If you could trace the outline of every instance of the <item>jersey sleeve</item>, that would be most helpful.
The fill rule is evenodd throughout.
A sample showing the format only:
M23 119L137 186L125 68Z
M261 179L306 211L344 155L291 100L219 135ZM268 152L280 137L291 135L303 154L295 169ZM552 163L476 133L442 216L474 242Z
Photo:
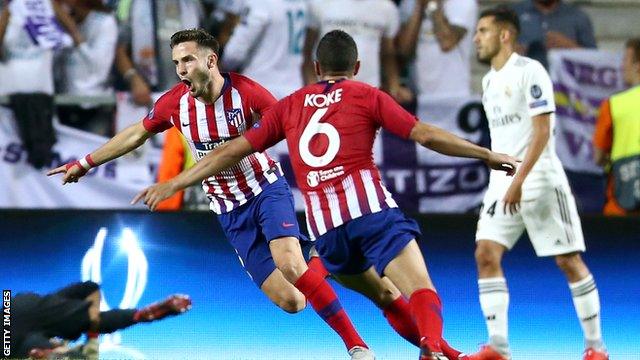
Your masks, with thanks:
M593 137L593 143L595 147L602 150L607 152L611 150L613 137L612 120L610 108L610 102L607 98L602 104L599 110L599 114L596 122Z
M243 18L240 24L234 30L230 40L225 47L222 58L222 63L225 69L232 70L239 69L243 64L247 62L248 57L251 50L262 34L265 28L269 24L270 18L269 12L264 3L257 2L249 7L249 11L241 17Z
M271 107L277 103L277 99L265 88L256 82L251 80L246 82L248 90L251 95L250 97L249 104L252 111L260 115L264 115Z
M472 34L477 20L478 12L478 5L476 1L461 0L454 3L450 2L445 3L444 7L446 16L450 24L464 28L467 30L467 34L471 33Z
M246 5L246 0L222 0L218 2L218 8L223 11L226 12L236 15L240 15Z
M533 61L524 67L523 89L528 109L528 114L532 117L547 113L555 112L555 105L553 87L551 80L547 72L541 64L537 61Z
M282 110L284 106L282 101L269 111L244 134L245 137L255 151L260 152L264 151L284 139L285 135L282 123L284 119Z
M392 2L387 10L381 13L386 17L386 23L383 35L384 38L395 38L398 33L400 26L400 16L398 8Z
M395 135L405 139L409 137L410 132L418 121L418 119L399 105L393 98L384 92L377 89L373 88L373 93L371 97L373 102L372 107L374 110L374 118L378 125L394 134Z
M147 131L155 133L163 132L168 129L173 125L171 121L171 114L172 110L171 103L172 96L170 91L161 96L156 102L150 112L142 120L143 125Z
M399 5L399 13L400 19L403 24L407 22L411 16L414 10L415 4L415 0L401 0L400 4Z

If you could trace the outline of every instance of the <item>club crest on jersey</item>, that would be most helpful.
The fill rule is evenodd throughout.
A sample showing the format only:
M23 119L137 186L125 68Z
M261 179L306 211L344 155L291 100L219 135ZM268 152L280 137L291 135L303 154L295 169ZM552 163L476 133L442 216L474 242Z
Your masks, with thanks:
M230 110L226 110L225 115L226 113L226 119L229 124L237 128L239 128L244 121L242 113L242 110L239 108L235 108Z
M310 171L307 175L307 182L310 187L316 187L320 182L320 177L318 172L316 171Z
M531 88L530 91L532 97L536 99L538 99L542 96L542 92L541 88L537 85L534 84Z

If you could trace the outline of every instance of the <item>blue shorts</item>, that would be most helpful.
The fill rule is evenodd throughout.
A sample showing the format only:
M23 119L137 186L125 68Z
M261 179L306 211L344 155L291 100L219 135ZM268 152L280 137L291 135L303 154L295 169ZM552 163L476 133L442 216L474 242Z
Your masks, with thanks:
M347 275L359 274L374 266L378 273L382 276L385 268L411 240L415 239L421 235L420 229L415 221L405 216L402 211L396 208L390 208L379 212L362 216L331 230L317 238L315 242L316 248L327 270L331 273Z
M262 192L239 207L225 214L220 214L218 218L228 240L234 248L244 268L259 288L276 267L269 248L269 241L283 237L294 237L299 239L303 242L308 242L307 238L301 234L296 217L293 197L288 184L284 178L280 178L276 182L266 185Z

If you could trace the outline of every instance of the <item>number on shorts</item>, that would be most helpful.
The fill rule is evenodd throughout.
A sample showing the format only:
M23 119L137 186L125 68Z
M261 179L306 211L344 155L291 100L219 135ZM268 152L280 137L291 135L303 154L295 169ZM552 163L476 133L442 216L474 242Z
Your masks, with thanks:
M299 143L299 152L302 159L307 165L314 167L322 167L328 165L334 159L338 152L340 145L340 137L336 128L332 125L328 123L320 123L321 118L323 117L328 110L328 108L320 108L315 111L311 117L300 138ZM311 153L309 147L312 138L318 134L323 134L327 136L329 143L325 153L320 156L316 156Z
M486 213L493 217L495 213L495 209L497 204L497 200L495 201L494 201L492 205L488 208ZM484 207L484 204L483 205Z

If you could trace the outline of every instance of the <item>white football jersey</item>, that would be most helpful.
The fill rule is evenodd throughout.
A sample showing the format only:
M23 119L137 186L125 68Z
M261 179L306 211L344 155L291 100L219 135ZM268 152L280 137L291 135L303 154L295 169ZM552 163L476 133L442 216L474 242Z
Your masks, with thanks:
M269 90L278 99L285 97L303 85L301 69L302 61L302 50L307 22L307 0L246 0L246 8L240 24L235 28L231 38L225 48L222 59L223 68L240 69L242 74L256 81Z
M236 15L241 15L248 1L249 0L219 0L217 4L217 9Z
M489 124L492 150L498 152L508 154L522 160L525 155L532 136L533 117L540 114L551 113L551 136L547 144L533 168L525 180L523 187L528 189L566 184L566 176L555 150L554 130L555 126L555 106L552 82L546 70L538 61L513 53L503 67L499 70L491 69L482 80L483 92L482 100ZM506 176L503 172L491 171L490 188L497 187L505 191L512 178Z
M352 36L358 47L358 56L361 63L361 68L355 79L378 88L381 83L380 74L381 70L380 57L381 42L383 38L395 38L399 28L399 12L395 4L390 0L315 0L310 3L310 10L309 27L318 30L321 37L329 31L337 29L344 30Z
M444 13L449 23L466 29L466 33L456 47L446 52L442 51L434 33L432 19L427 16L423 18L416 47L416 54L412 69L412 76L419 95L434 99L469 96L471 92L471 61L473 50L472 40L478 13L478 5L476 0L445 0L443 3ZM407 22L415 10L416 0L403 0L400 4L400 15L403 23Z

